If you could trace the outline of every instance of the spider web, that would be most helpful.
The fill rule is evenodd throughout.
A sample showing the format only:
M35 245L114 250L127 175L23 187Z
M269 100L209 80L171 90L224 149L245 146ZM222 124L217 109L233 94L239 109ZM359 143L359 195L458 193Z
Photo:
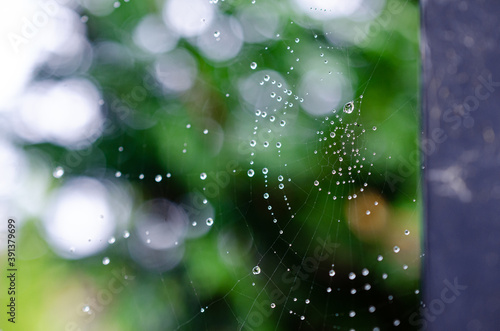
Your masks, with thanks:
M418 276L419 253L404 251L413 245L404 243L415 226L403 220L395 229L382 224L387 216L389 203L384 195L387 185L387 160L392 158L391 154L379 155L371 150L370 140L376 139L377 122L364 116L364 104L370 104L370 99L363 98L366 91L370 89L371 78L377 71L378 62L368 66L368 77L353 94L352 100L346 99L336 108L323 115L304 115L302 104L309 101L309 93L301 94L294 72L305 60L295 55L293 50L300 49L301 38L290 39L280 38L277 48L297 62L283 75L266 66L260 70L260 62L266 63L268 46L263 48L260 61L249 61L249 78L242 84L244 89L250 89L251 101L241 107L248 112L239 112L237 121L245 124L238 126L248 134L235 134L229 139L236 142L235 150L247 160L237 172L247 174L247 179L233 178L234 185L229 187L236 193L243 180L250 193L248 201L237 201L233 205L239 217L236 228L250 238L252 252L244 257L247 273L241 274L241 265L234 268L237 280L226 294L213 301L199 298L200 312L176 328L191 329L201 318L207 329L211 329L221 311L229 310L239 330L282 329L385 329L389 327L411 328L407 317L417 309L419 287L414 268ZM350 48L346 46L331 46L314 30L306 30L314 44L317 60L323 67L314 78L319 82L331 78L352 82ZM340 58L345 62L349 79L324 60L325 55ZM219 219L225 219L229 213L222 202L215 200L219 205ZM243 305L246 309L234 310L234 302ZM387 240L382 243L376 240L382 232ZM418 190L413 197L408 196L414 203ZM226 254L235 254L229 247Z

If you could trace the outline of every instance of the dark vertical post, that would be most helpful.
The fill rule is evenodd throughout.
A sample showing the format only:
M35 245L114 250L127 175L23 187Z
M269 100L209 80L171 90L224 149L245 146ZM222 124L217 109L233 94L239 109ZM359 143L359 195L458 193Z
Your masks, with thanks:
M423 286L425 307L412 319L411 324L424 326L428 330L500 330L500 0L423 0L422 7L423 102L424 122L424 138L422 146L424 159L426 237Z

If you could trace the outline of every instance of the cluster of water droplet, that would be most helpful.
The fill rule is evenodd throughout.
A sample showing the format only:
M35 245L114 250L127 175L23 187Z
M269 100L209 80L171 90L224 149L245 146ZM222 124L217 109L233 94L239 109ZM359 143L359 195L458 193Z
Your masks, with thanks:
M354 199L358 197L359 192L363 192L368 185L367 179L371 174L370 168L374 165L367 160L368 151L366 147L363 147L362 137L366 132L362 124L357 120L354 101L350 101L343 106L343 114L333 109L331 116L326 116L321 122L322 129L316 132L318 144L313 154L320 156L321 173L313 183L320 191L326 191L328 195L331 195L333 200L340 198ZM357 192L353 192L347 195L339 195L335 193L336 187L348 185L353 188L357 188ZM371 156L376 155L373 152Z

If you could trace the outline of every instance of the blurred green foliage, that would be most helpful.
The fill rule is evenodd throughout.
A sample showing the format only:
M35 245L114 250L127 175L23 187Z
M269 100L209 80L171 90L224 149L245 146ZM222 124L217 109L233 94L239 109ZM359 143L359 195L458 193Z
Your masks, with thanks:
M91 175L99 179L111 177L119 170L123 175L119 180L129 181L134 193L134 209L147 199L164 198L177 202L188 193L203 190L199 177L202 172L210 174L225 173L231 179L226 186L218 186L217 195L209 200L215 209L215 224L205 236L185 241L183 261L173 269L165 272L146 269L131 258L129 245L121 238L99 255L77 260L66 260L54 254L44 239L44 231L39 219L33 219L22 228L19 244L19 330L281 330L358 329L389 328L397 318L404 329L409 329L408 316L418 309L419 253L420 203L419 164L409 157L418 150L419 98L418 6L416 2L399 1L405 7L359 45L340 40L336 44L327 39L321 24L294 10L289 2L279 1L275 5L283 25L279 37L255 44L245 43L235 59L220 63L207 59L190 40L181 39L177 47L186 49L197 60L198 74L193 87L182 94L165 94L158 84L148 90L145 99L132 103L125 98L150 75L156 56L142 52L132 41L133 28L144 15L161 12L161 4L154 1L132 1L123 4L109 15L100 17L90 15L86 24L89 41L94 45L112 40L122 46L122 59L109 62L95 58L89 71L83 75L101 87L107 118L115 128L95 142L91 154L64 176ZM386 230L401 234L400 229L410 228L415 238L407 245L412 251L402 259L393 257L393 245L404 246L406 241L388 232L368 242L354 234L347 220L348 200L333 201L325 192L317 192L312 185L316 175L325 172L321 167L322 157L312 153L318 144L316 131L321 129L324 116L311 116L297 106L290 110L287 124L280 132L281 156L261 147L252 158L248 145L254 126L254 111L239 95L238 82L252 73L250 63L256 60L259 69L271 69L281 74L295 91L302 76L322 59L322 52L335 66L324 65L322 70L343 70L338 76L347 81L361 110L358 120L368 132L359 135L358 144L366 150L365 170L361 175L385 204L391 226ZM319 264L319 270L295 277L293 283L286 283L288 270L305 262L320 242L328 238L336 243L335 252ZM109 303L93 308L93 314L81 314L82 306L101 292L117 274L130 276L118 293L113 293ZM55 165L63 165L70 151L47 144L25 146L27 151L43 151ZM285 176L287 201L277 194L277 186L266 187L262 172L263 167ZM251 1L225 1L220 3L220 10L230 15L252 5ZM202 132L214 122L223 129L221 152L213 153L216 138ZM288 202L295 217L285 222L283 235L279 234L267 207L272 204L275 218L288 219ZM223 235L234 241L234 257L224 259L221 243ZM367 24L340 18L336 23L348 29L367 28ZM347 195L359 188L361 182L337 188L336 195ZM286 300L273 309L268 306L276 288ZM131 110L124 118L113 106L113 102ZM130 121L152 123L139 130L129 125ZM332 282L327 273L333 262L337 274ZM255 276L250 271L259 263L263 273ZM104 255L113 261L105 267L101 262ZM360 276L364 266L370 270L368 277ZM351 281L346 276L353 270L358 277ZM255 168L256 176L249 178L246 171ZM164 179L158 183L151 179L161 173ZM262 199L263 194L270 190L271 200ZM409 170L402 175L401 164L408 165ZM367 312L370 305L378 307L375 313ZM371 284L371 290L362 290L365 283ZM378 254L384 255L384 261L376 262ZM402 264L410 264L410 271L403 270ZM386 281L381 278L382 273L391 274ZM354 318L348 317L351 310L358 312ZM311 300L311 305L303 304L306 297ZM351 288L357 288L357 295L351 294ZM293 55L286 46L294 47ZM332 285L332 294L325 290Z

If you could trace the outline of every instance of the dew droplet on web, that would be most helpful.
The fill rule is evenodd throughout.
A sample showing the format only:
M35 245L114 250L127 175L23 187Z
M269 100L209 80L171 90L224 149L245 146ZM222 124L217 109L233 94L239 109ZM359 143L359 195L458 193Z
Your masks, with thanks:
M253 177L255 173L253 169L249 169L247 172L248 177Z
M395 253L399 253L400 249L398 246L394 246L393 250L394 250Z
M350 272L349 274L349 278L350 280L354 280L356 278L356 274L354 272Z
M343 108L343 111L348 114L351 114L353 112L355 107L354 108L354 103L353 101L349 101L351 102L346 103Z
M207 174L203 172L203 173L200 174L200 178L201 180L205 180L207 178Z
M158 174L158 175L155 176L155 181L157 182L161 182L162 180L162 176Z
M104 257L102 261L103 266L104 265L108 265L110 263L110 259L108 257Z
M252 62L250 65L250 67L253 71L254 70L257 68L257 63L256 62Z
M212 226L214 222L212 218L211 219L210 217L206 219L206 225L208 226Z
M261 273L261 268L259 266L255 266L254 268L253 266L252 273L255 275L257 275Z
M57 166L53 172L53 177L56 178L61 178L64 174L64 169L62 167L58 166L58 168Z

